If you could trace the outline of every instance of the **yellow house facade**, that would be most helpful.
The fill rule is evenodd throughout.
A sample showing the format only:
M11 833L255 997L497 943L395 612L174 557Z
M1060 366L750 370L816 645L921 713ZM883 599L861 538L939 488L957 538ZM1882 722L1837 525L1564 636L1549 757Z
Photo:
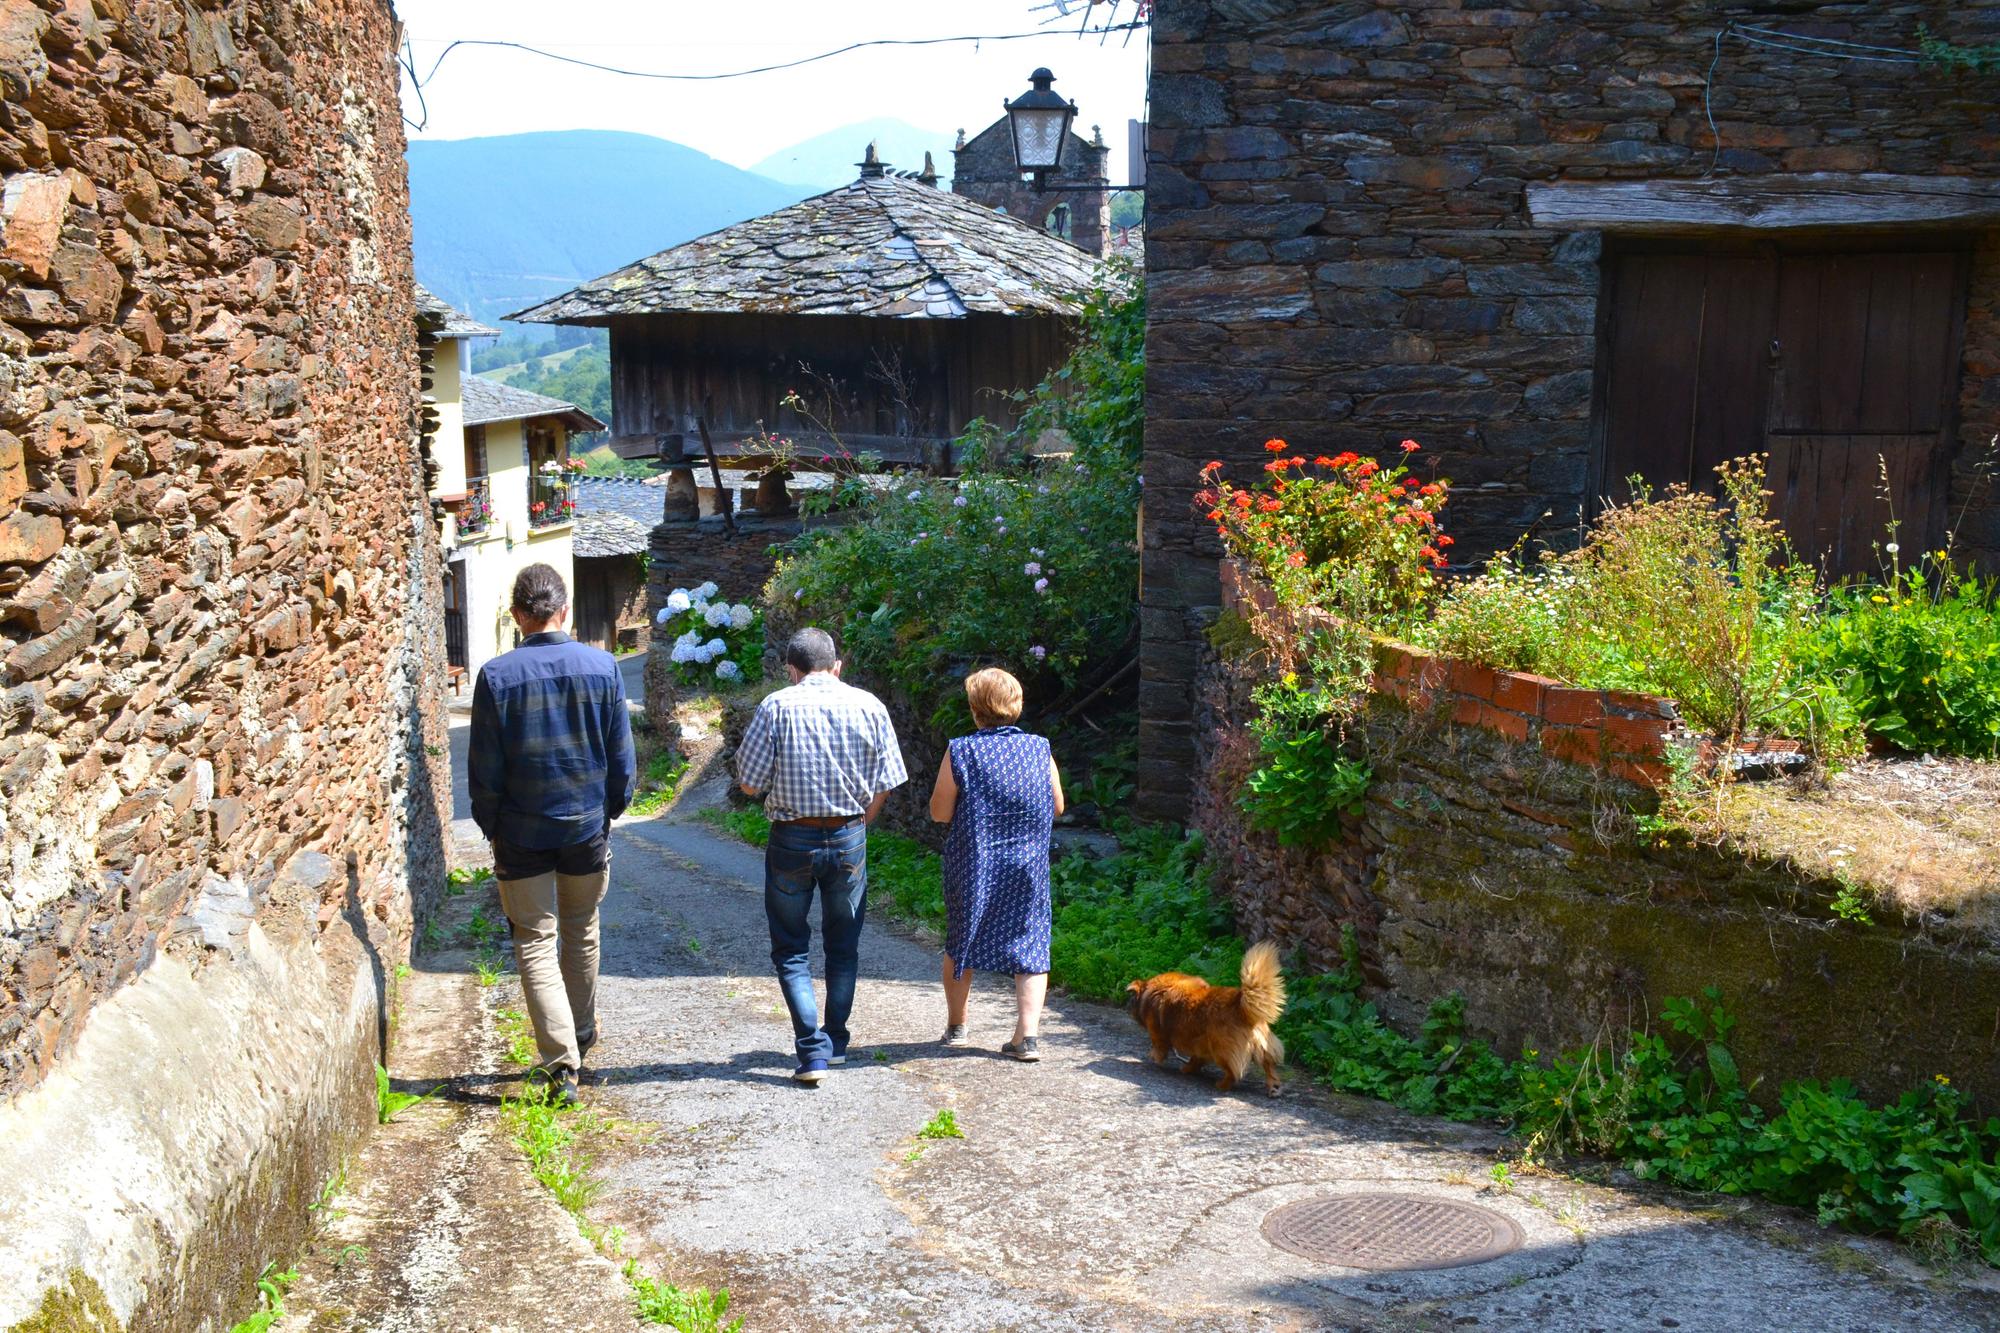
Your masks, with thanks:
M508 613L512 583L519 570L532 562L550 564L573 590L574 467L569 454L570 433L604 429L604 424L568 402L523 390L468 372L469 339L498 334L454 312L437 330L430 368L429 406L436 416L433 455L438 468L431 494L444 511L441 532L446 570L446 640L454 694L467 694L485 661L516 646L519 636Z

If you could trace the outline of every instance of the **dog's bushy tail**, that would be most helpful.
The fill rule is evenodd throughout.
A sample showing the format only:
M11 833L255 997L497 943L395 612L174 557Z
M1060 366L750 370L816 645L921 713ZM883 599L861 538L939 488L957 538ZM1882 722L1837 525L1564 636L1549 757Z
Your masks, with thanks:
M1266 941L1253 945L1244 956L1241 968L1239 1006L1245 1018L1254 1024L1270 1025L1281 1016L1285 1003L1285 993L1276 945Z

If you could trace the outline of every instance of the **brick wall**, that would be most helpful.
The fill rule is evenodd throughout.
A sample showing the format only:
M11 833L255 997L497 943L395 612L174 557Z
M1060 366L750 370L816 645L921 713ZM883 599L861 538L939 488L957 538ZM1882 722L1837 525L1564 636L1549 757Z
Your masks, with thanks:
M1397 5L1161 0L1155 19L1147 235L1149 286L1141 802L1158 817L1183 812L1193 745L1187 706L1198 634L1216 604L1215 543L1187 500L1207 459L1249 463L1266 437L1281 436L1306 453L1385 453L1410 436L1456 485L1448 517L1463 557L1506 546L1531 526L1552 537L1574 529L1588 486L1602 236L1537 229L1526 212L1526 187L1539 182L1829 171L1994 175L2000 131L1992 80L1914 65L1830 60L1728 40L1722 45L1711 103L1723 144L1717 154L1702 97L1720 26L1733 19L1897 48L1913 48L1919 23L1963 43L2000 39L2000 1L1836 5L1466 4L1443 0ZM2000 423L2000 239L1976 238L1950 510L1970 551L2000 561L2000 494L1971 495L1974 464Z
M73 3L0 0L0 807L0 1100L12 1151L88 1112L131 1158L103 1180L71 1151L60 1193L35 1197L40 1243L0 1207L11 1298L34 1295L39 1264L72 1264L101 1280L118 1317L148 1327L193 1327L241 1303L260 1259L280 1252L298 1189L314 1185L335 1137L361 1125L388 976L407 950L415 892L441 882L447 798L438 563L416 438L417 378L407 197L393 53L399 32L386 0ZM175 1138L148 1158L161 1122ZM31 1243L27 1268L8 1245Z

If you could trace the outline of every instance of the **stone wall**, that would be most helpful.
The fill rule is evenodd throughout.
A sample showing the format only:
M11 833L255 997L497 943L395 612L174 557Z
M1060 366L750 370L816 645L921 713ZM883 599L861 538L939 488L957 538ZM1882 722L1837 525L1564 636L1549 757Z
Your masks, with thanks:
M0 646L0 1179L0 1326L10 1326L56 1285L94 1285L113 1317L136 1328L191 1328L241 1315L256 1269L302 1234L305 1200L369 1112L390 977L407 950L416 891L441 883L447 806L439 567L416 436L417 366L394 16L385 0L5 1L0 9Z
M1213 538L1188 501L1209 458L1247 466L1272 435L1307 453L1387 453L1409 436L1457 487L1447 516L1463 558L1508 545L1531 527L1556 538L1575 528L1589 482L1602 236L1537 229L1527 212L1526 188L1542 182L1823 172L1994 175L2000 127L1991 80L1918 64L1829 59L1716 37L1731 20L1901 49L1914 48L1918 25L1968 45L2000 39L2000 0L1877 4L1548 5L1427 0L1404 4L1160 0L1155 19L1146 240L1149 284L1141 806L1159 817L1183 812L1193 741L1187 707L1199 632L1217 602ZM1973 496L1974 467L1999 427L2000 238L1975 237L1950 509L1966 549L2000 563L2000 487Z
M1065 187L1053 193L1038 193L1018 170L1008 121L1004 117L954 149L953 192L1047 229L1049 216L1058 205L1067 204L1071 221L1065 237L1092 254L1108 255L1111 243L1109 178L1107 172L1109 150L1100 135L1089 141L1072 130L1064 148L1064 168L1048 178L1050 185Z
M1279 847L1272 835L1247 827L1236 801L1256 761L1250 692L1268 669L1255 657L1202 647L1193 713L1199 770L1191 811L1247 939L1273 939L1323 969L1341 964L1343 931L1353 930L1372 995L1389 1021L1413 1033L1433 1000L1462 993L1469 1029L1508 1052L1568 1049L1656 1024L1664 1001L1717 986L1739 1021L1734 1045L1746 1075L1763 1076L1768 1097L1787 1079L1849 1077L1871 1097L1890 1099L1934 1074L1944 1074L1991 1108L2000 1104L1994 1021L2000 1010L2000 954L1989 937L1947 922L1861 924L1840 920L1828 906L1843 887L1743 849L1642 839L1636 817L1658 809L1650 772L1610 749L1549 746L1519 723L1527 711L1493 704L1494 686L1442 667L1431 690L1408 690L1407 653L1386 653L1375 696L1354 737L1375 775L1360 815L1347 820L1339 842L1313 849ZM1615 743L1650 746L1659 717L1638 716L1646 731ZM1599 728L1607 747L1623 732Z

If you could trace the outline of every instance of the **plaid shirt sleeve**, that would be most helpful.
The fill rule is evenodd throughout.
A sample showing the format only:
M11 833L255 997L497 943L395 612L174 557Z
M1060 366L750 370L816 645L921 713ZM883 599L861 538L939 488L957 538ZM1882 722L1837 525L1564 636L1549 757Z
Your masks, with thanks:
M904 784L909 778L891 718L886 709L878 706L873 712L876 725L875 739L877 758L871 785L873 794L884 793Z
M739 782L746 791L763 794L771 789L776 766L776 748L773 719L775 707L769 699L759 705L739 747L736 757L736 769Z

